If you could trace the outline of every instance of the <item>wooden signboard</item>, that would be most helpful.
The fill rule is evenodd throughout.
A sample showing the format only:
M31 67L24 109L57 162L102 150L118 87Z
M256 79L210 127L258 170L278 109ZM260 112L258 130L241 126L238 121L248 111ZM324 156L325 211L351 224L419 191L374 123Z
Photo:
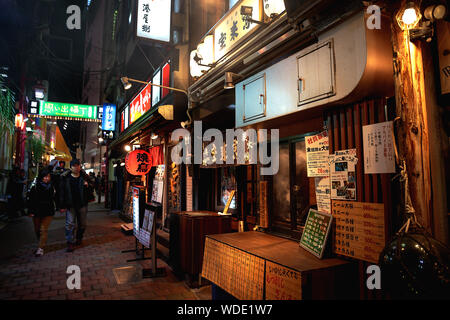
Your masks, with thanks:
M310 209L305 225L300 242L300 246L301 246L316 256L321 259L322 258L333 217L329 214Z
M259 203L259 207L260 223L259 221L260 226L264 228L268 228L269 224L268 217L268 200L267 196L268 192L268 185L267 181L260 181L260 192Z
M266 295L266 300L302 300L302 293L301 288L302 282L301 277L301 273L289 268L273 263L269 261L266 261L265 289Z
M133 216L132 213L133 208L132 205L133 186L129 183L131 182L126 182L125 191L126 189L125 198L123 202L123 206L121 214L128 220L132 221Z
M336 222L334 249L334 253L374 263L378 262L379 256L385 245L384 205L379 203L367 203L332 200L332 214Z
M238 299L243 300L263 300L264 275L264 260L240 250L222 243L206 237L202 272L202 276L220 287Z

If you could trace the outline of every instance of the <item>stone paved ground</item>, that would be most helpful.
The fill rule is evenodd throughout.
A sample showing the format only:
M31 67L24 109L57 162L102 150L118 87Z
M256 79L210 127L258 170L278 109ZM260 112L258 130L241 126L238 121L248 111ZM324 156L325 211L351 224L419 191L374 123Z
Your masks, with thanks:
M90 299L102 300L119 299L147 299L188 300L211 299L210 287L205 287L199 290L189 289L184 282L175 277L170 268L162 261L158 259L158 267L166 267L167 276L163 278L142 279L136 283L117 285L112 269L119 267L133 265L139 268L150 268L150 260L126 263L126 260L135 258L134 253L121 253L122 250L133 249L135 239L131 236L125 236L120 230L120 225L124 222L115 215L109 214L98 205L90 205L88 217L88 227L83 244L72 253L67 253L64 237L64 217L58 214L53 221L49 233L49 240L43 257L37 257L33 255L37 244L32 229L31 218L23 217L15 224L9 225L0 232L0 299L14 300L21 299L56 300ZM68 290L66 283L67 277L66 270L69 265L78 265L81 270L81 290ZM149 250L145 255L150 255Z

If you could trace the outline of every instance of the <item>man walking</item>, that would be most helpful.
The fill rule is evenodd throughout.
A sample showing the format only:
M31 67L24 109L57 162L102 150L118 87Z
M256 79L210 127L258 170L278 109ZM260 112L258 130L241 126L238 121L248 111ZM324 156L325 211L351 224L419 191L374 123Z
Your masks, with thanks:
M81 245L82 240L86 227L87 220L88 192L88 187L91 182L87 174L81 169L81 165L79 159L73 159L70 164L71 170L63 173L60 178L60 199L59 204L61 213L66 213L66 218L65 231L67 243L67 252L72 252L75 245ZM75 224L77 225L75 237Z

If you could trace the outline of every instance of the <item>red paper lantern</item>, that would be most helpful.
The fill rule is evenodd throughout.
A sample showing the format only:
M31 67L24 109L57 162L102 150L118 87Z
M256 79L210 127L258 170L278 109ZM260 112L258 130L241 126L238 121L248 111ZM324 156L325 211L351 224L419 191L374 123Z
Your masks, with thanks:
M23 120L23 115L21 114L16 114L15 119L15 125L18 129L19 128L23 129L23 124L24 124Z
M135 175L146 175L150 170L152 166L152 160L151 155L147 152L143 150L135 150L129 153L128 153L125 159L125 165L126 169L130 174Z

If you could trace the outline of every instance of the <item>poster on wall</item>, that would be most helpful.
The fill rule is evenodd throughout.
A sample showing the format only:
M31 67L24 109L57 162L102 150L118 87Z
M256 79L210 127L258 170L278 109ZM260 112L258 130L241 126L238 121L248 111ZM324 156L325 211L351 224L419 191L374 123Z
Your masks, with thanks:
M316 135L310 136L305 137L305 142L307 162L307 177L324 177L329 176L329 166L328 162L329 152L329 143L327 131L324 131Z
M336 151L335 154L329 156L330 173L331 195L331 199L342 200L356 200L356 165L358 160L356 157L356 149L349 149L347 150Z
M395 165L394 148L393 137L394 133L392 120L391 121L379 123L363 126L364 165L364 170L365 174L372 174L395 173Z
M317 207L318 211L327 213L331 213L331 196L330 181L329 177L317 177L319 178L315 178L315 188Z
M163 189L163 181L158 180L154 180L153 182L152 195L151 201L153 202L162 203Z

